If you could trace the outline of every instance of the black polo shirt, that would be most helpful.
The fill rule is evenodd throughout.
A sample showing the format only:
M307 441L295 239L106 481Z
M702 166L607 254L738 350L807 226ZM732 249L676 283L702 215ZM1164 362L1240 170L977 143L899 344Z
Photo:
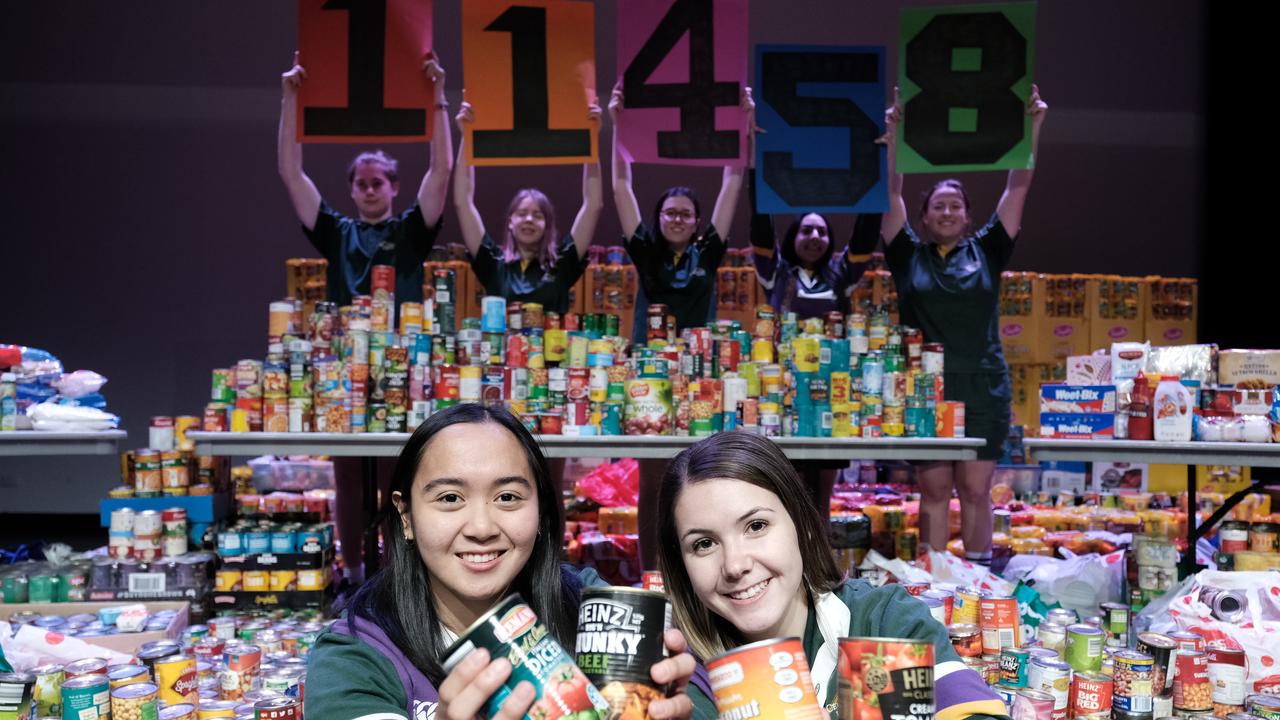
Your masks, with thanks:
M641 223L633 236L624 239L624 246L636 267L639 280L648 304L666 304L669 313L675 317L678 331L688 327L706 326L710 318L715 297L716 272L727 249L727 244L712 225L692 241L683 253L677 258L663 238L654 238L650 229ZM638 314L637 322L643 324L646 319Z
M946 371L966 373L1007 372L1007 366L1002 352L999 331L999 307L1000 277L1014 249L1014 239L1010 238L996 214L989 222L972 236L961 240L946 256L940 254L935 244L921 241L906 224L884 251L898 293L901 323L922 330L926 342L944 343Z
M327 278L327 297L340 306L350 304L353 296L370 294L371 266L376 265L391 265L395 267L395 302L422 302L423 265L441 229L442 218L431 228L427 227L419 204L378 224L371 224L342 215L322 201L313 230L303 230L313 246L328 261Z
M533 261L523 268L520 260L504 261L502 250L487 232L476 255L467 254L472 268L488 295L502 296L509 301L541 303L546 311L563 313L568 310L570 290L583 274L588 264L586 257L580 257L571 234L562 238L557 246L557 259L551 267L545 268Z

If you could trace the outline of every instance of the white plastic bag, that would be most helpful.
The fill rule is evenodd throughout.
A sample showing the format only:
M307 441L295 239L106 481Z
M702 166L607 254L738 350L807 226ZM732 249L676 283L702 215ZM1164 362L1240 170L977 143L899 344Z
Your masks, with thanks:
M1244 650L1246 655L1246 692L1252 693L1280 694L1280 571L1248 571L1226 572L1206 570L1190 577L1158 601L1146 606L1138 617L1138 626L1148 625L1151 631L1166 633L1177 629L1198 633L1208 641L1224 642L1230 647ZM1237 624L1214 619L1211 609L1198 598L1205 587L1241 592L1247 598L1244 616Z
M53 386L57 389L60 395L66 398L80 398L94 393L98 393L107 381L105 377L91 370L78 370L71 373L65 373L57 380L53 382Z
M6 622L0 621L0 640L7 658L17 671L24 672L39 665L51 663L66 663L85 658L97 657L106 659L110 665L130 662L130 656L68 636L31 625L21 625L15 636L10 637L12 627Z
M1100 603L1122 601L1125 571L1123 549L1103 556L1095 553L1076 556L1064 548L1060 551L1070 557L1059 559L1044 556L1018 555L1011 559L1005 569L1005 577L1012 580L1019 579L1037 590L1045 602L1051 605L1055 602L1084 616L1096 615Z
M960 588L977 588L991 591L1002 596L1011 596L1017 584L1005 580L994 574L987 567L969 562L949 553L931 550L929 554L930 570L937 582L950 584Z
M36 431L67 432L91 432L112 429L118 426L119 418L115 415L93 408L64 405L48 402L28 406L26 413Z

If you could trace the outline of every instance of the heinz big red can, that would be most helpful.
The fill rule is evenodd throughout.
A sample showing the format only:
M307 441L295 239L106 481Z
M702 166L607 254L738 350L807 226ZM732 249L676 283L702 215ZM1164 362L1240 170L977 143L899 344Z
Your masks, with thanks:
M565 651L519 594L512 594L505 598L473 624L445 654L444 671L448 673L476 648L486 648L491 658L508 657L513 671L503 686L489 698L484 709L484 716L491 719L499 713L502 704L520 681L529 681L536 690L536 700L525 716L526 720L558 719L568 717L578 720L603 720L609 717L609 705L578 668L573 658Z

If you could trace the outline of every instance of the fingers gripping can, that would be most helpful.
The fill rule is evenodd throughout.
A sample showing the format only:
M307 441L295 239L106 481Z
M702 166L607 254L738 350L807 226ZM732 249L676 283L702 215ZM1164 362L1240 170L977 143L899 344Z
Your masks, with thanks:
M721 720L783 719L788 720L825 720L826 716L816 696L800 638L791 637L765 640L738 647L707 662L711 685Z
M585 720L608 717L609 705L578 667L519 594L512 594L505 598L473 624L445 654L444 671L448 673L473 651L479 648L487 650L492 658L506 657L511 662L512 672L506 682L486 702L484 714L487 718L495 717L501 709L502 704L520 681L530 682L536 690L536 700L526 715L526 719L572 717Z
M914 718L918 720L932 720L935 708L934 683L934 650L932 644L921 640L890 638L841 638L839 650L839 702L841 718L863 720L869 719Z
M578 666L609 703L611 718L646 718L649 702L664 697L664 690L651 681L650 668L666 656L662 633L671 626L671 607L662 593L630 588L603 587L583 589L575 654Z

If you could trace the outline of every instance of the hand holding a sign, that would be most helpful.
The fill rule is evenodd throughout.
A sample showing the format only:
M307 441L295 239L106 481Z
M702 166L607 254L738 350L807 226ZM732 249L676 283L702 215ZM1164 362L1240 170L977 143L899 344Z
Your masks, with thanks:
M1020 231L1021 219L1027 196L1034 172L1034 166L1038 156L1038 145L1041 126L1047 115L1048 105L1041 98L1037 85L1033 83L1031 94L1027 103L1027 113L1032 119L1031 142L1031 168L1010 170L1005 190L997 206L997 213L1007 232L1012 236L1016 237Z
M302 165L302 148L297 139L297 113L298 92L307 76L306 70L300 65L300 53L295 50L290 69L281 75L282 95L281 115L278 128L277 158L278 170L299 220L309 230L314 229L322 199L313 181L304 173Z

